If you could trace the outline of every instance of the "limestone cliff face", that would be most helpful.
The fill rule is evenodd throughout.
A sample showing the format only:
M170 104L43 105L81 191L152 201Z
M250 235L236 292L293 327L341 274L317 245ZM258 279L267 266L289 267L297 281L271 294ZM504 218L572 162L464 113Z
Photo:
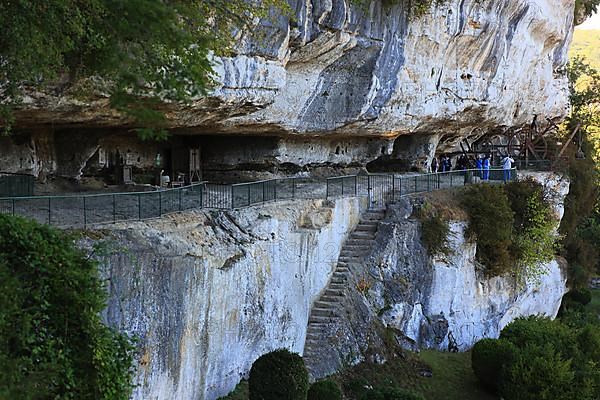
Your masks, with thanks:
M289 0L294 16L277 16L261 21L249 32L240 32L235 57L214 59L218 85L210 96L184 108L165 105L173 127L192 128L188 133L215 132L318 135L324 134L369 136L392 138L409 133L467 134L502 127L512 127L530 123L535 115L557 118L564 116L567 108L567 83L564 69L573 26L574 0L448 0L434 6L423 17L409 17L405 1L391 7L375 0L363 7L354 5L350 0ZM26 98L26 108L18 114L18 124L29 126L50 123L60 126L78 125L93 126L122 126L128 123L108 110L106 99L99 95L96 99L76 100L68 96L35 93Z
M404 347L415 349L430 348L446 351L455 343L462 352L482 338L497 338L504 327L517 317L533 315L556 316L566 289L566 273L564 261L554 260L543 267L545 272L537 279L520 286L513 278L505 276L490 278L484 276L482 267L475 258L478 243L465 239L466 222L455 221L450 224L449 254L430 258L420 240L420 223L413 215L413 202L406 199L388 209L386 220L380 224L375 245L364 263L353 266L349 292L343 306L347 317L330 324L322 336L320 346L323 350L317 360L313 360L315 378L332 374L342 366L366 360L379 361L384 359L382 329L388 329ZM569 182L555 175L546 173L535 173L531 176L546 185L551 191L557 217L562 219L564 199L569 189ZM369 287L366 291L357 291L358 286Z
M158 220L115 225L89 236L106 243L101 248L114 250L100 258L102 271L109 284L109 303L104 316L108 324L139 337L139 351L134 399L190 399L213 400L231 390L249 371L254 360L265 353L281 347L303 354L311 306L325 288L334 271L344 242L359 220L366 202L353 198L331 200L303 200L276 203L237 211L214 212L202 211L177 214ZM540 281L519 287L507 278L484 279L474 260L477 244L464 239L464 222L452 223L451 255L431 260L421 245L419 222L411 216L411 202L405 201L391 208L379 227L369 258L351 267L344 300L342 318L331 324L323 334L314 377L323 376L372 356L381 362L382 327L392 329L405 346L446 349L450 332L463 350L482 337L496 337L504 326L518 316L543 314L554 317L566 288L566 276L557 262L550 263ZM556 201L558 215L568 185L553 178L548 181L558 189ZM368 291L359 290L359 281L368 281Z
M302 353L305 340L307 322L312 302L327 283L346 235L358 221L364 202L354 199L345 199L333 203L320 200L283 203L236 212L212 213L208 212L188 213L148 222L118 225L109 231L100 231L105 249L112 249L112 254L102 257L102 272L109 283L110 300L104 316L108 324L139 337L139 354L134 399L187 400L191 399L212 400L228 393L248 372L254 360L264 353L280 348Z

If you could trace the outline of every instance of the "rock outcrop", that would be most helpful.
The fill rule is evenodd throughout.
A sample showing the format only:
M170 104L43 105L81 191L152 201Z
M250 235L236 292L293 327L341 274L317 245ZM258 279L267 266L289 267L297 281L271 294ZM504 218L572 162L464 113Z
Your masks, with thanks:
M406 0L391 5L383 0L373 0L363 7L350 0L289 0L294 16L275 16L240 34L234 56L214 59L218 85L208 97L199 99L188 105L163 104L172 132L178 135L259 135L277 138L270 154L276 164L290 163L301 166L316 164L365 164L382 156L406 158L419 165L429 158L439 142L443 149L453 145L453 138L478 136L484 133L521 127L531 123L534 117L560 119L566 114L568 106L567 78L564 69L573 28L574 0L451 0L435 3L423 17L410 16ZM130 128L131 123L110 109L105 94L81 100L66 93L29 93L17 114L17 130L35 130L43 126L50 129ZM391 143L401 135L415 135L413 139ZM308 150L311 145L323 150L316 152ZM240 159L239 164L249 163L252 159Z
M283 347L303 354L307 337L307 325L312 309L343 261L346 279L336 284L336 291L345 291L337 319L312 336L311 371L314 377L320 377L370 357L380 362L385 359L376 349L384 345L382 330L391 330L406 347L447 349L450 332L463 351L480 338L497 336L502 327L518 316L536 314L555 316L566 288L564 272L557 262L550 263L540 281L519 287L509 278L484 279L474 260L476 244L464 240L464 222L452 222L451 255L431 260L420 243L420 223L411 216L412 204L405 200L388 209L385 219L364 227L376 229L376 235L367 235L372 244L345 242L359 221L366 204L365 199L345 198L333 200L300 200L276 203L235 211L204 211L180 213L159 220L118 224L93 233L87 244L102 241L101 269L109 284L109 303L104 316L108 324L139 337L139 355L134 399L196 399L212 400L230 391L240 379L246 376L254 360L264 353ZM544 180L558 188L556 200L558 215L568 185L546 173ZM363 263L349 263L350 251L367 249Z

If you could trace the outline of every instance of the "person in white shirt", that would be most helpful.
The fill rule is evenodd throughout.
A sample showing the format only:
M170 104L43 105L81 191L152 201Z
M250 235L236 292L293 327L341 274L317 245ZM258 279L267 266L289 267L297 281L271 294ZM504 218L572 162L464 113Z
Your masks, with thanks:
M511 173L512 163L514 163L514 159L513 159L508 155L502 159L501 163L503 167L504 179L504 183L506 183L511 180Z

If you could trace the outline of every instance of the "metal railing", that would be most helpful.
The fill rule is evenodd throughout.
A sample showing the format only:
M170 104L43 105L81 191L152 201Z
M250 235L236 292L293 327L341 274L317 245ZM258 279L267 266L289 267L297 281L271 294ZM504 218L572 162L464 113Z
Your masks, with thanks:
M34 186L34 176L30 175L10 173L4 173L0 172L0 197L25 196L33 196Z
M327 198L346 196L367 196L369 200L369 207L381 207L388 203L406 195L460 186L481 181L486 177L483 170L466 170L431 174L409 175L379 174L353 175L323 179L307 178L286 178L236 184L197 183L184 187L145 192L137 192L52 196L0 197L0 214L18 215L34 219L40 222L60 227L83 228L97 224L156 218L174 212L195 209L236 209L275 201L292 199ZM491 181L502 181L504 172L500 169L491 169L487 178ZM516 179L516 170L512 169L511 179Z
M345 196L367 196L369 200L369 207L381 207L388 203L407 195L451 188L481 182L500 182L505 180L505 170L497 168L487 170L471 169L437 173L408 175L382 174L356 175L327 178L327 198ZM507 178L511 180L516 180L518 171L514 167Z

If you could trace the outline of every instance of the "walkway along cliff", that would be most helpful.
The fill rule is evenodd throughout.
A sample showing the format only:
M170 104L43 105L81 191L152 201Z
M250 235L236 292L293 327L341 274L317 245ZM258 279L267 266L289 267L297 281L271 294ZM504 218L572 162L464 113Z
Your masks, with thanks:
M113 251L101 260L103 274L110 282L110 300L105 317L109 324L139 337L140 355L134 398L213 399L229 392L248 372L253 361L266 352L283 347L305 355L313 377L320 377L369 357L378 357L376 349L382 345L381 328L391 328L405 346L447 349L450 333L463 351L481 337L496 337L504 325L520 315L543 314L554 317L566 288L566 275L557 261L547 265L548 272L537 282L531 282L523 289L507 278L484 279L478 271L474 260L476 243L464 241L464 221L452 222L451 256L430 259L420 241L419 222L411 216L412 200L404 197L384 210L367 211L366 197L339 197L328 200L294 200L230 211L188 211L145 222L120 223L94 233L88 243L100 241ZM549 173L537 173L536 177L554 188L556 209L559 216L569 183Z

